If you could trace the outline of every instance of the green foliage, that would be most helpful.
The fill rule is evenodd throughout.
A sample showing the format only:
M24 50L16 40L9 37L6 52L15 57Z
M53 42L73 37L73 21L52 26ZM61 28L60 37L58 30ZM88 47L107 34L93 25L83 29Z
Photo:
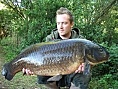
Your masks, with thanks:
M1 41L2 45L2 47L5 49L3 50L5 54L4 57L6 60L5 61L7 62L13 60L16 56L21 50L21 48L17 48L17 45L13 39L14 38L8 37L6 38L8 39L5 38ZM12 39L12 40L11 41L11 39Z
M74 16L75 22L75 27L78 27L84 33L82 33L87 39L96 41L96 42L100 43L104 42L108 42L109 44L109 45L113 43L117 43L118 29L117 18L117 4L116 0L110 1L111 0L96 1L92 1L88 0L84 1L76 0L63 0L59 1L51 0L37 0L33 1L27 0L29 1L23 0L22 0L21 5L16 4L12 4L14 3L12 0L10 0L8 4L7 0L2 0L3 2L1 2L5 4L9 7L15 12L15 16L11 14L14 18L8 20L12 21L10 27L11 27L10 30L16 34L18 35L18 39L20 39L23 45L20 45L20 47L24 47L25 45L29 45L33 43L40 42L44 41L44 39L51 31L51 30L55 28L56 26L55 20L56 10L63 6L64 7L66 7L72 11ZM18 3L17 0L15 3Z
M14 13L10 10L4 9L2 10L0 10L0 31L1 32L1 30L4 30L5 32L10 34L11 30L10 30L12 23L11 23L13 19L13 14L10 13ZM0 34L1 34L1 33L0 33Z
M115 80L113 76L115 76L111 74L107 74L103 76L102 76L99 78L93 78L91 82L90 83L89 89L117 89L118 87L118 81L116 78ZM117 74L117 76L118 76L118 75Z
M113 45L109 48L110 52L110 56L111 54L110 59L112 59L108 61L109 63L109 69L110 71L108 72L112 74L117 73L118 75L118 45L115 44Z

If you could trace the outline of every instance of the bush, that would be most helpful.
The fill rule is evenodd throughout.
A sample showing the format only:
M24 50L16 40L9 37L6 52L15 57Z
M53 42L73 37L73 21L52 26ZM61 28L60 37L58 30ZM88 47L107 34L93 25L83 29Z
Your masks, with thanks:
M118 80L114 80L113 76L115 75L109 74L104 74L106 75L99 77L101 78L96 77L98 78L92 78L92 79L89 85L90 85L89 88L90 89L117 89L118 87Z

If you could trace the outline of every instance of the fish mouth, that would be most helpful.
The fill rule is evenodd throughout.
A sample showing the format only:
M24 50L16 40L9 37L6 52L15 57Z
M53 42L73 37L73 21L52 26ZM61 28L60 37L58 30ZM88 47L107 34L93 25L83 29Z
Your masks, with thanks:
M14 76L9 73L8 72L4 67L1 72L1 73L5 78L6 79L10 81L10 79L11 81L13 77Z

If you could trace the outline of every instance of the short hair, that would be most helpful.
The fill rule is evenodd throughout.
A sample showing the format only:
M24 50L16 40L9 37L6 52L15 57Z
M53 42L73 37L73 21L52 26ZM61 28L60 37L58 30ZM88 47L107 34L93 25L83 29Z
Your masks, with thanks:
M70 10L66 9L68 8L61 7L61 8L57 10L56 15L66 14L69 15L70 19L69 18L71 24L73 21L73 16Z

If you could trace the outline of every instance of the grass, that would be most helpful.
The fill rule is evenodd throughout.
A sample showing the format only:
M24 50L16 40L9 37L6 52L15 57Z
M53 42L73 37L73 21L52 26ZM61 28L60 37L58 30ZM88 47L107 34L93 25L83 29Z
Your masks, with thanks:
M38 84L37 84L36 80L37 82L37 77L35 76L23 76L22 73L17 73L14 78L10 81L6 80L2 77L0 81L2 81L2 84L6 87L8 87L8 89L45 89L42 85Z

